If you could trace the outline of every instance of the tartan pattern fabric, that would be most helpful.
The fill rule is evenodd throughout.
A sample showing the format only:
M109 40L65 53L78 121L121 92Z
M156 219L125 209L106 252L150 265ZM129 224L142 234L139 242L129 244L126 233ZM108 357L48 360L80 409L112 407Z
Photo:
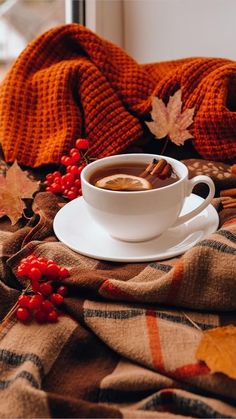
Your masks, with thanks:
M0 417L57 417L128 418L181 418L185 417L232 418L236 416L236 381L220 373L212 374L206 364L196 360L196 350L201 338L201 331L229 324L236 324L235 276L236 260L236 208L222 209L217 198L213 201L220 214L220 225L218 231L204 239L180 257L156 262L144 263L114 263L91 259L74 252L55 239L52 226L54 217L64 201L60 198L48 193L37 193L33 203L33 216L29 222L12 228L3 218L0 224L0 320L4 317L16 300L25 281L18 282L15 273L19 260L32 253L52 259L70 269L70 277L63 281L70 291L63 305L63 312L57 324L39 325L33 322L27 325L16 322L14 317L0 325ZM210 162L191 160L187 162L194 176L202 168L202 173L212 171L212 175L220 190L220 185L226 187L236 181L234 175L222 177L221 167L225 167L225 174L230 173L229 167Z
M150 64L139 64L120 48L98 36L79 24L69 24L52 29L33 40L20 55L8 73L0 88L0 137L6 161L11 162L17 159L19 163L33 167L51 163L58 163L61 156L69 151L78 137L85 136L91 141L91 155L98 158L118 153L126 149L130 144L134 145L147 136L147 129L145 122L150 116L152 95L156 95L166 101L180 88L182 89L183 109L195 107L195 114L191 132L194 137L193 144L198 153L206 159L224 161L236 159L235 126L235 82L236 66L234 61L221 58L189 58L180 60Z

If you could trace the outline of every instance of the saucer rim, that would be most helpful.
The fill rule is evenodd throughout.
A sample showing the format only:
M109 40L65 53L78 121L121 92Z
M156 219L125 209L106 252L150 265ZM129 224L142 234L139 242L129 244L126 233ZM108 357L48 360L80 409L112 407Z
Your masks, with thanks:
M207 215L207 219L211 216L215 217L211 221L210 230L205 233L200 239L194 240L190 243L185 246L183 250L177 248L176 251L168 252L168 248L164 253L157 253L154 255L139 257L141 256L126 256L122 257L98 255L96 253L98 252L89 252L77 249L73 245L67 244L67 241L58 233L57 228L57 224L59 217L61 217L66 207L75 206L77 202L82 201L84 202L84 198L81 196L69 202L65 205L59 210L54 218L53 223L53 227L54 233L60 242L69 248L77 253L90 258L98 260L111 262L132 263L139 263L158 261L165 260L179 256L183 254L188 250L193 247L196 243L203 239L208 235L214 233L217 229L219 225L219 216L216 210L212 204L210 204L200 213L193 218L198 218L200 214L207 211L212 213ZM198 195L192 193L186 198L190 200L193 196L198 199L203 200L203 198ZM124 244L133 245L137 246L137 245L148 242L147 241L143 242L124 242ZM180 226L176 227L173 227L167 230L168 231L171 229L179 228ZM107 235L112 241L117 240ZM153 238L155 239L149 240L149 242L155 241L158 238ZM94 225L99 225L94 221L93 219Z

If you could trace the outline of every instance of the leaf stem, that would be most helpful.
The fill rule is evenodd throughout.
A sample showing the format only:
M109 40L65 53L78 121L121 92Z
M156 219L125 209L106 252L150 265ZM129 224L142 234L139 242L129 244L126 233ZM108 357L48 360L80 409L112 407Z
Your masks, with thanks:
M167 138L169 137L167 137L164 144L162 149L160 153L162 155L163 155L167 147L169 139Z

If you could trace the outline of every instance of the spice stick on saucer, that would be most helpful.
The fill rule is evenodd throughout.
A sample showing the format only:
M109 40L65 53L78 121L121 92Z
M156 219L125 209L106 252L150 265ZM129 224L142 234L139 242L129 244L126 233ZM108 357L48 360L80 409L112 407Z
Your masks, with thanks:
M236 197L236 188L229 188L231 189L226 189L221 191L220 194L221 197L226 197L228 196L232 197Z
M236 206L236 198L234 197L226 196L224 197L225 196L221 197L221 202L224 208L235 208Z

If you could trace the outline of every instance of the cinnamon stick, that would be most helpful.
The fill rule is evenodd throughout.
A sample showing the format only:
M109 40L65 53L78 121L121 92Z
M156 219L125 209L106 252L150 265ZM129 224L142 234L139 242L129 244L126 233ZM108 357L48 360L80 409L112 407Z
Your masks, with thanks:
M221 201L223 204L228 202L232 201L233 198L232 198L228 196L226 197L221 197Z
M233 164L231 167L231 173L236 174L236 164Z
M145 169L139 176L141 177L145 177L149 174L150 174L153 169L155 166L157 162L157 160L156 159L152 159L154 160L150 163L148 165Z
M164 159L162 159L158 161L156 159L152 159L154 160L150 163L148 165L145 169L139 176L145 178L149 179L153 176L155 175L161 179L163 180L171 176L172 170L172 166Z
M226 189L221 191L220 194L221 198L222 197L230 196L233 197L235 196L236 198L236 188L229 188L231 189Z
M236 201L234 202L230 202L226 204L227 203L223 204L223 206L225 209L228 208L235 208L236 206Z
M232 198L232 197L227 196L225 197L221 197L221 201L223 206L223 208L232 208L236 207L236 198Z
M171 176L172 171L172 167L168 162L164 168L161 173L159 173L158 177L163 180Z
M151 172L150 174L152 175L156 174L154 175L157 175L162 172L164 168L167 164L166 160L162 159L155 165L155 166Z

